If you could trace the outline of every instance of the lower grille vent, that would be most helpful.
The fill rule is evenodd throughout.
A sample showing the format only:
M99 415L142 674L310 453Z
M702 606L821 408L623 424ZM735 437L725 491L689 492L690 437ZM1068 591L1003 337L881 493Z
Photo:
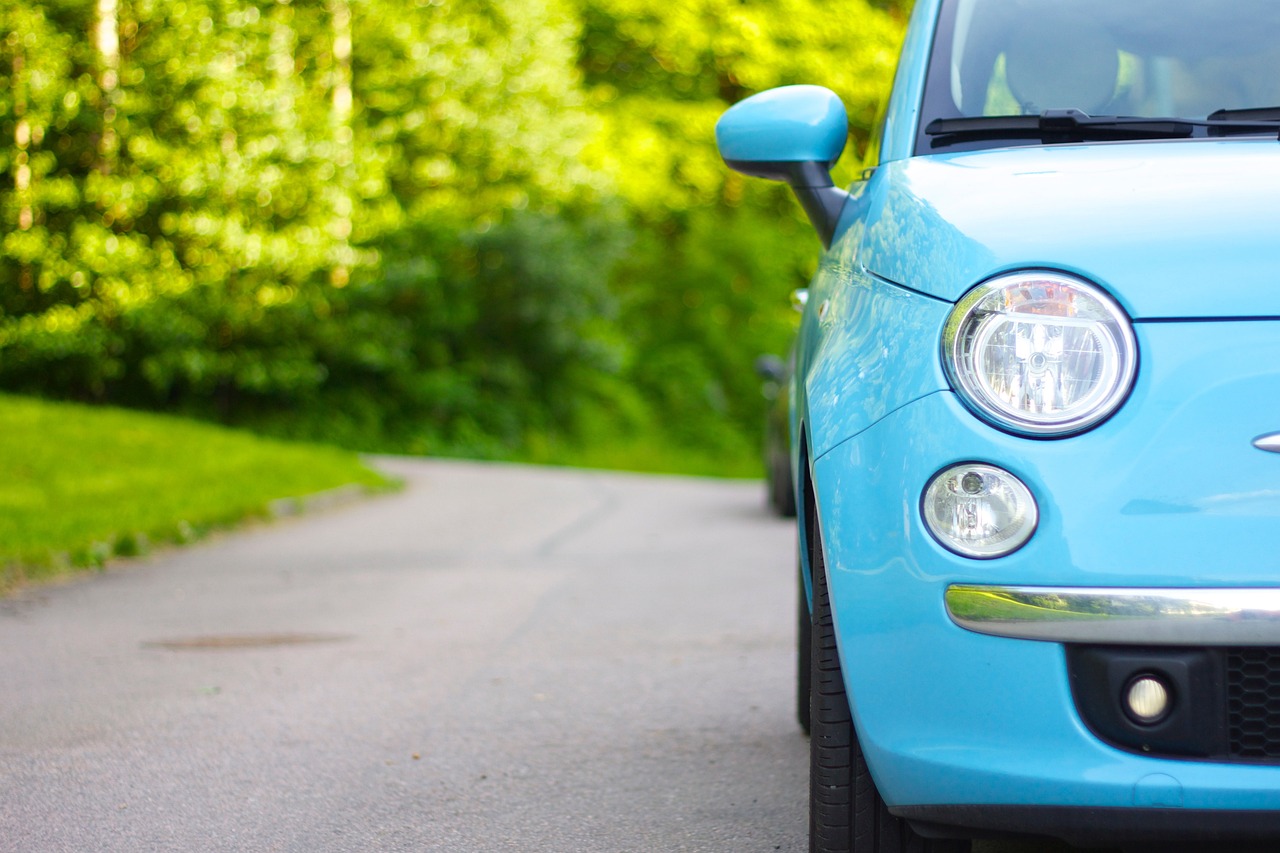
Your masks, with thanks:
M1280 758L1280 648L1233 648L1227 650L1226 659L1227 700L1230 755L1237 758L1274 761Z

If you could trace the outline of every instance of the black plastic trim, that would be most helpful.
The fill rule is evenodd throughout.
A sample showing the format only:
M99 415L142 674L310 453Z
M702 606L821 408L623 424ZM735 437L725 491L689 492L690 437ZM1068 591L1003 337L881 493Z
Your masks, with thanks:
M1072 694L1082 719L1094 734L1109 744L1137 754L1230 761L1223 651L1219 649L1160 647L1072 645L1065 647ZM1161 720L1145 724L1134 720L1125 710L1124 697L1128 683L1140 675L1154 675L1165 683L1170 692L1171 708Z
M830 165L815 161L757 161L725 160L726 164L734 170L750 176L784 182L794 187L824 188L834 186L830 173Z
M907 820L918 834L928 837L969 837L1032 836L1056 838L1078 846L1114 846L1118 844L1167 842L1190 843L1257 841L1280 838L1280 811L1210 810L1155 808L1125 808L987 805L927 805L890 807L890 813Z
M750 176L785 182L790 186L817 232L825 248L829 248L849 193L835 187L830 174L830 164L813 161L753 161L725 160L726 164L734 170Z

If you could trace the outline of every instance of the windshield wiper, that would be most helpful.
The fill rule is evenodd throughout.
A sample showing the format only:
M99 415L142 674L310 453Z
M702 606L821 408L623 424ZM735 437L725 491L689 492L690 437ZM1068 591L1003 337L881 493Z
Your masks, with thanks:
M1207 121L1214 122L1253 122L1270 124L1280 122L1280 106L1234 109L1220 109L1212 113L1207 117Z
M1274 133L1280 130L1280 108L1276 108L1273 119L1271 111L1220 111L1206 119L1127 116L1091 116L1077 109L1049 110L1037 115L1015 116L996 116L936 119L926 126L925 133L933 138L933 147L970 140L1038 139L1047 143L1188 138L1194 135L1197 128L1206 128L1213 135L1260 133ZM1238 115L1246 112L1257 112L1250 116Z
M1040 139L1046 142L1103 140L1181 138L1190 137L1194 131L1194 123L1178 119L1104 116L1095 117L1074 109L1045 111L1038 115L970 117L966 118L936 119L925 128L925 133L934 138L934 146L960 140Z

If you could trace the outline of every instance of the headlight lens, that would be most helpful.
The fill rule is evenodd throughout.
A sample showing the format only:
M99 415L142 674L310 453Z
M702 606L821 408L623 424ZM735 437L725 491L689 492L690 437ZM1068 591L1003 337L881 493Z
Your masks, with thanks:
M976 463L968 463L949 467L940 472L929 482L922 499L922 514L928 530L945 547L964 556L982 559L1004 556L1015 551L1028 541L1038 524L1038 508L1028 487L1012 474L994 466Z
M1097 288L1081 280L1061 273L1033 271L998 277L973 289L957 304L946 324L943 337L943 362L953 385L970 408L996 425L1018 433L1042 436L1066 435L1087 430L1112 414L1128 395L1136 371L1137 355L1131 324L1116 303Z

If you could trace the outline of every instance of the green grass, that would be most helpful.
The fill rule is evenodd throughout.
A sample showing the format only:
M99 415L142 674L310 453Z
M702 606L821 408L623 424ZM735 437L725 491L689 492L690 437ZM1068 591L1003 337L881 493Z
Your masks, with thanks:
M21 584L103 564L109 557L142 554L151 544L189 542L210 530L270 514L271 503L351 485L370 490L388 489L392 484L363 465L356 454L330 447L275 441L211 425L155 415L0 395L0 593Z

